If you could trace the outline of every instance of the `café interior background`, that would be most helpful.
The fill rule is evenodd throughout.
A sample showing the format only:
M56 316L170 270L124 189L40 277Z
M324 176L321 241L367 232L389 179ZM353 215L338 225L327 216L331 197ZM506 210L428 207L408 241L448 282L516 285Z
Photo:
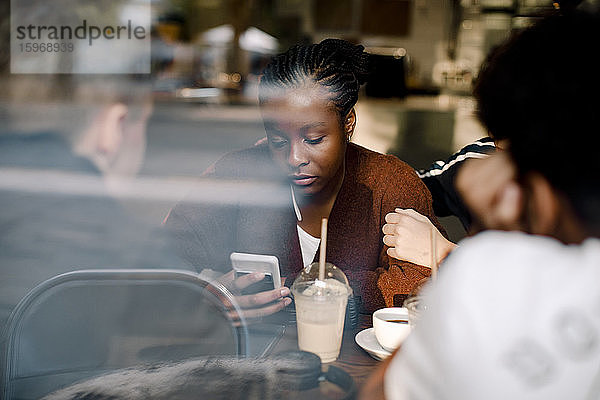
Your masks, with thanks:
M139 176L164 182L193 183L204 169L226 152L250 146L265 135L257 104L257 82L260 71L273 55L298 42L316 42L329 37L341 38L364 45L376 58L378 69L374 79L364 87L357 107L358 123L353 141L377 151L395 154L416 168L426 167L434 160L446 157L467 143L486 135L474 117L474 102L468 93L484 55L513 29L525 26L532 21L535 13L553 8L551 0L211 0L151 0L152 31L151 38L154 109L148 124L146 154ZM129 200L132 211L159 222L173 203L168 201L155 203ZM444 221L453 239L459 239L464 233L457 220L447 217ZM27 127L11 126L12 131L27 130Z

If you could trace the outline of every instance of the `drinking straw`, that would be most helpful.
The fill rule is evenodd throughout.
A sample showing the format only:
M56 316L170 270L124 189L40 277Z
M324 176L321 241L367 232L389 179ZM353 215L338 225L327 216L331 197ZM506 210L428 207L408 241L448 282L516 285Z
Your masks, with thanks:
M431 275L432 279L436 279L437 275L438 266L437 257L436 234L436 228L432 225L431 224L430 237L430 242L431 250L430 248L431 261L430 259Z
M325 265L326 253L327 231L327 218L322 218L321 229L320 255L319 260L319 280L323 281L325 277Z

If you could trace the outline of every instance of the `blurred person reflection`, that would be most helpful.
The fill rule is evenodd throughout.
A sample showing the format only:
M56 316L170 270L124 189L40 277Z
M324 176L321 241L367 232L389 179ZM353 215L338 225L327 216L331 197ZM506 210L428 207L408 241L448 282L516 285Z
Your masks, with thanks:
M34 286L55 275L77 269L104 268L162 268L183 266L170 248L160 229L130 216L110 194L133 177L140 167L144 156L146 123L152 108L150 83L148 79L123 75L105 76L38 76L12 75L4 78L4 94L2 98L7 115L0 137L0 227L0 321L3 326L12 308Z
M480 223L489 230L464 241L447 259L438 279L425 290L424 301L428 307L415 330L388 364L380 368L363 391L363 398L416 399L491 399L524 398L532 399L597 398L600 391L599 351L600 323L597 306L600 299L597 282L600 277L600 188L597 183L599 137L596 132L600 123L598 109L600 56L589 46L600 38L600 13L573 11L547 18L511 38L489 55L481 71L476 92L480 118L490 131L506 134L510 142L507 151L465 165L458 178L458 186L469 208Z
M345 272L363 311L369 312L386 305L391 306L412 290L415 284L431 272L427 268L390 259L382 242L381 228L385 215L397 207L412 208L431 219L435 225L439 226L433 214L430 194L413 169L395 157L380 154L350 143L357 117L354 107L357 101L359 89L368 75L368 56L362 47L338 39L327 39L318 44L297 45L273 59L263 72L259 86L259 99L267 138L251 148L228 154L214 164L205 176L221 179L249 180L256 179L281 183L287 190L283 205L274 211L264 208L230 207L182 202L172 209L165 223L173 231L188 262L198 269L210 268L224 273L230 270L229 254L234 251L275 255L279 258L282 276L287 277L285 284L290 286L296 274L319 257L320 225L322 217L329 217L327 259ZM277 298L279 309L288 304L289 288L278 291L262 292L254 298L257 308ZM241 189L238 195L241 200L245 195ZM264 313L277 311L273 307Z

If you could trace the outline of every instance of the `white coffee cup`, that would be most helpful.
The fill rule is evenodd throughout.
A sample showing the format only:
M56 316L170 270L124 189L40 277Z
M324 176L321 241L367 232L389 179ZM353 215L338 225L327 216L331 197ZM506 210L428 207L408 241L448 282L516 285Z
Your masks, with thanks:
M407 308L393 307L391 308L385 308L375 311L373 315L373 325L376 338L380 345L386 350L391 352L395 350L409 334L412 329L408 323L408 312Z

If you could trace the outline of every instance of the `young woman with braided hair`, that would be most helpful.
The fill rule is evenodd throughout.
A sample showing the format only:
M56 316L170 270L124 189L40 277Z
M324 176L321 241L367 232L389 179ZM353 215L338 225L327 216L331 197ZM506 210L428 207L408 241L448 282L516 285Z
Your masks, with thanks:
M357 120L354 106L358 99L359 88L367 79L369 59L363 48L342 40L328 39L318 44L297 45L273 59L263 72L259 86L259 100L267 138L251 148L226 155L207 172L207 176L243 180L267 179L284 182L287 195L284 206L271 210L264 207L221 207L182 203L172 210L166 223L177 236L188 261L199 269L210 268L225 272L230 270L228 256L233 251L276 255L288 287L303 267L318 259L321 218L328 217L327 260L342 269L348 277L360 310L368 312L387 305L400 304L416 283L431 273L428 268L391 259L387 254L381 230L386 214L398 207L413 209L430 218L441 230L432 210L431 196L412 168L395 157L370 151L350 142ZM289 288L263 292L242 306L256 306L254 315L269 314L289 304Z

